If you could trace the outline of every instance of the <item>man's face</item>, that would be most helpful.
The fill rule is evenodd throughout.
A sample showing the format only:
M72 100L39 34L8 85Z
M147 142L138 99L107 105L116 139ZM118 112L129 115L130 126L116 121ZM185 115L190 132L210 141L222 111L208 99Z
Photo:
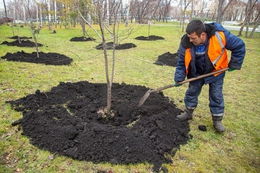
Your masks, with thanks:
M189 36L189 41L195 45L195 46L200 45L204 43L206 39L206 33L203 32L200 36L200 37L194 32L190 34L187 34L188 38Z

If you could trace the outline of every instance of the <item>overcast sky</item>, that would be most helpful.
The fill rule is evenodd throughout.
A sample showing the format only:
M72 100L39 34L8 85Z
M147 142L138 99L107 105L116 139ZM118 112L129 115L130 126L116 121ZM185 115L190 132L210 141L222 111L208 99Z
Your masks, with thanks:
M0 0L0 9L4 9L3 0ZM7 6L8 2L10 2L10 0L9 0L5 0Z

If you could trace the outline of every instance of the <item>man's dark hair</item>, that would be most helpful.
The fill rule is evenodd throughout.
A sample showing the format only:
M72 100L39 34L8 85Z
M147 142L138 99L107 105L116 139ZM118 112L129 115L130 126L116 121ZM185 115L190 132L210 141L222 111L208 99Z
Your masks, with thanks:
M203 21L197 20L193 20L187 25L186 32L187 34L191 34L195 32L197 36L198 34L199 38L202 32L206 32L206 29L203 23L201 22Z

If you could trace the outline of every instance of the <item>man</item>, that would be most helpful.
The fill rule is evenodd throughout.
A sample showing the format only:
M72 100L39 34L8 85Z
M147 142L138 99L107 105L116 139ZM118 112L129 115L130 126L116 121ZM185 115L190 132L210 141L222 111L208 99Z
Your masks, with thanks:
M217 23L204 24L199 20L193 20L188 25L186 29L186 34L182 37L178 53L178 61L174 78L175 86L180 86L179 82L183 81L186 77L191 78L195 77L228 67L228 71L240 70L245 56L245 44L240 38L232 34L221 25ZM205 78L190 82L184 98L185 108L182 114L177 116L177 118L183 121L192 119L192 115L198 103L198 97L204 84L209 84L209 106L212 117L214 129L218 132L224 132L225 128L222 122L224 111L224 101L222 91L225 72L219 74L213 75ZM228 58L227 50L231 50L231 56L230 61Z

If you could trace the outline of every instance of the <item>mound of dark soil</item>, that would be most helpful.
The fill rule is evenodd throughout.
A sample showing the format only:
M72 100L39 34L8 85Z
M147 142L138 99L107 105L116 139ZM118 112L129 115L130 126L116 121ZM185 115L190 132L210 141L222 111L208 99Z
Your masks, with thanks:
M136 47L136 45L132 43L126 43L122 44L117 44L115 47L116 50L128 49ZM113 42L109 42L106 44L107 48L108 49L113 49ZM104 50L103 49L102 43L100 44L97 46L96 45L96 49L100 50Z
M20 39L32 39L32 37L20 36ZM11 37L7 37L10 39L17 39L18 41L18 36L15 36Z
M187 121L181 122L175 117L181 112L174 103L164 96L162 92L156 93L151 93L149 97L141 107L137 108L138 102L149 88L142 86L138 86L123 84L113 84L112 93L112 115L105 115L102 111L106 105L106 84L95 84L83 81L76 83L61 83L57 86L52 88L50 92L42 92L38 89L35 93L14 101L8 101L12 108L23 113L23 117L11 124L14 126L19 125L23 131L23 135L27 136L30 139L31 143L39 148L70 157L74 159L90 161L94 163L108 162L112 164L126 164L149 163L154 165L154 170L158 171L163 163L168 163L172 161L167 156L171 155L174 156L176 151L181 144L185 144L190 139L189 132L189 125Z
M5 41L1 43L4 44L5 44L9 46L13 46L24 47L35 47L35 43L29 40L21 40L21 42L20 44L18 40L16 40L12 42ZM42 44L38 43L38 47L44 46Z
M175 53L173 54L169 52L167 52L163 54L159 56L158 55L158 60L153 64L160 65L166 65L176 67L177 65L178 57L178 53Z
M5 56L1 57L3 59L9 61L27 62L32 63L37 63L49 65L70 65L73 60L70 58L64 55L56 53L47 53L39 52L39 59L36 52L30 53L26 53L22 50L15 53L7 53Z
M91 37L85 37L81 36L83 37L74 37L70 39L70 41L81 42L90 41L94 41L97 40Z
M140 40L149 41L160 40L164 40L164 38L160 36L152 35L151 35L147 37L143 36L136 37L135 39Z

